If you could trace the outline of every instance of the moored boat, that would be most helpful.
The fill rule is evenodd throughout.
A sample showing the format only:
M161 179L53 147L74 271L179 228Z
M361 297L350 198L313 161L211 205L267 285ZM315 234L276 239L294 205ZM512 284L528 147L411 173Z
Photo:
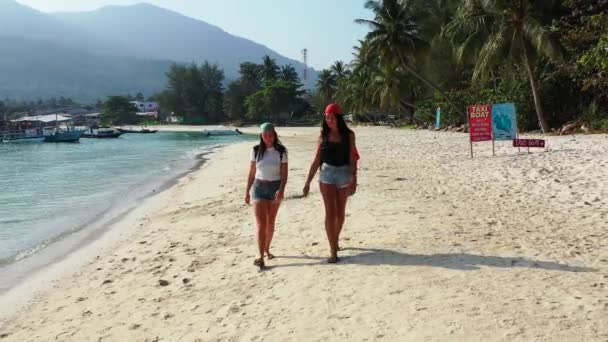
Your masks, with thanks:
M89 130L85 131L83 135L81 136L84 138L96 138L100 139L117 138L121 136L122 134L121 132L108 127L101 127L96 129L90 128Z
M156 133L159 131L157 130L149 129L144 127L139 129L135 129L132 127L128 127L130 128L118 128L118 132L119 131L122 133L134 133L147 134Z
M203 130L203 134L209 136L217 136L236 135L241 135L242 133L239 129L230 130L212 129L214 130Z
M44 137L44 142L52 142L56 143L61 142L78 142L83 135L84 131L72 129L70 130L63 130L59 129L52 132Z

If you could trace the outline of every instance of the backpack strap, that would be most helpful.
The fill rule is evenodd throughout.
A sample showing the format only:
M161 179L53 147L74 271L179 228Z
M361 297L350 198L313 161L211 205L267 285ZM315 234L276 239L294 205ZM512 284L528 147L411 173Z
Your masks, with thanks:
M254 152L254 157L257 162L258 158L260 147L259 145L255 145L253 148Z

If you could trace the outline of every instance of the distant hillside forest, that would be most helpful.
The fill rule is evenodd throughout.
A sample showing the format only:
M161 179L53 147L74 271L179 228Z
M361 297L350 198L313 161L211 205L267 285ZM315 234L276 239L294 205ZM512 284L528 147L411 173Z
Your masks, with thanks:
M181 122L188 124L207 124L225 122L258 122L262 120L269 120L277 122L285 122L302 117L313 112L310 97L304 90L296 69L291 64L279 66L275 59L265 56L260 64L248 62L240 64L238 78L226 84L224 72L218 65L207 62L200 64L172 64L166 74L166 90L145 97L140 91L135 95L112 96L84 106L90 108L101 108L108 124L133 123L135 108L128 103L132 100L147 100L160 102L161 118L173 115L182 118ZM71 98L60 97L45 100L27 101L18 101L7 98L0 101L0 113L31 112L38 110L78 106ZM117 116L108 108L112 108L123 114Z
M52 98L68 97L80 102L93 102L102 94L114 95L140 92L149 93L158 92L164 88L164 74L174 62L146 60L128 57L98 56L47 42L11 37L0 37L0 46L5 47L0 54L0 97L16 100L38 101L39 98L44 100Z

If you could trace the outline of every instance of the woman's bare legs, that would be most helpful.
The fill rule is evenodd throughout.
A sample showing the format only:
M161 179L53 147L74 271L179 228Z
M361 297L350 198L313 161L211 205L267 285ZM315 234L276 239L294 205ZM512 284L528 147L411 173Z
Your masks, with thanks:
M337 202L338 190L335 185L320 183L320 187L325 207L325 224L326 232L330 248L331 255L327 262L333 263L337 262L338 243L336 238L337 236Z
M337 193L336 204L337 202L336 211L336 243L339 250L339 240L345 220L345 210L347 202L350 192L350 188L337 188Z
M270 252L270 248L272 240L274 234L276 218L281 201L269 201L269 209L267 223L266 227L265 242L265 251L268 259L272 259L275 257Z
M268 224L268 219L270 208L270 201L264 200L255 200L254 203L254 210L256 219L258 248L259 248L260 258L255 260L254 264L262 269L264 266L264 253L266 249L266 242L267 238L266 233L266 228Z

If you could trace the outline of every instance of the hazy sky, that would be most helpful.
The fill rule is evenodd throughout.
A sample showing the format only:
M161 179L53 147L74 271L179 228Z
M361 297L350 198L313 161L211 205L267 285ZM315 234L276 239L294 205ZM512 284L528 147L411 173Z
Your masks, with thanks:
M367 27L352 23L357 18L370 18L370 12L363 7L365 0L144 0L16 0L21 3L45 12L64 11L80 11L93 10L106 5L128 5L145 2L176 11L190 17L200 19L217 26L232 34L244 37L265 45L290 58L301 60L301 50L306 47L309 51L309 65L317 69L327 68L336 60L350 61L352 57L352 47L367 33Z

